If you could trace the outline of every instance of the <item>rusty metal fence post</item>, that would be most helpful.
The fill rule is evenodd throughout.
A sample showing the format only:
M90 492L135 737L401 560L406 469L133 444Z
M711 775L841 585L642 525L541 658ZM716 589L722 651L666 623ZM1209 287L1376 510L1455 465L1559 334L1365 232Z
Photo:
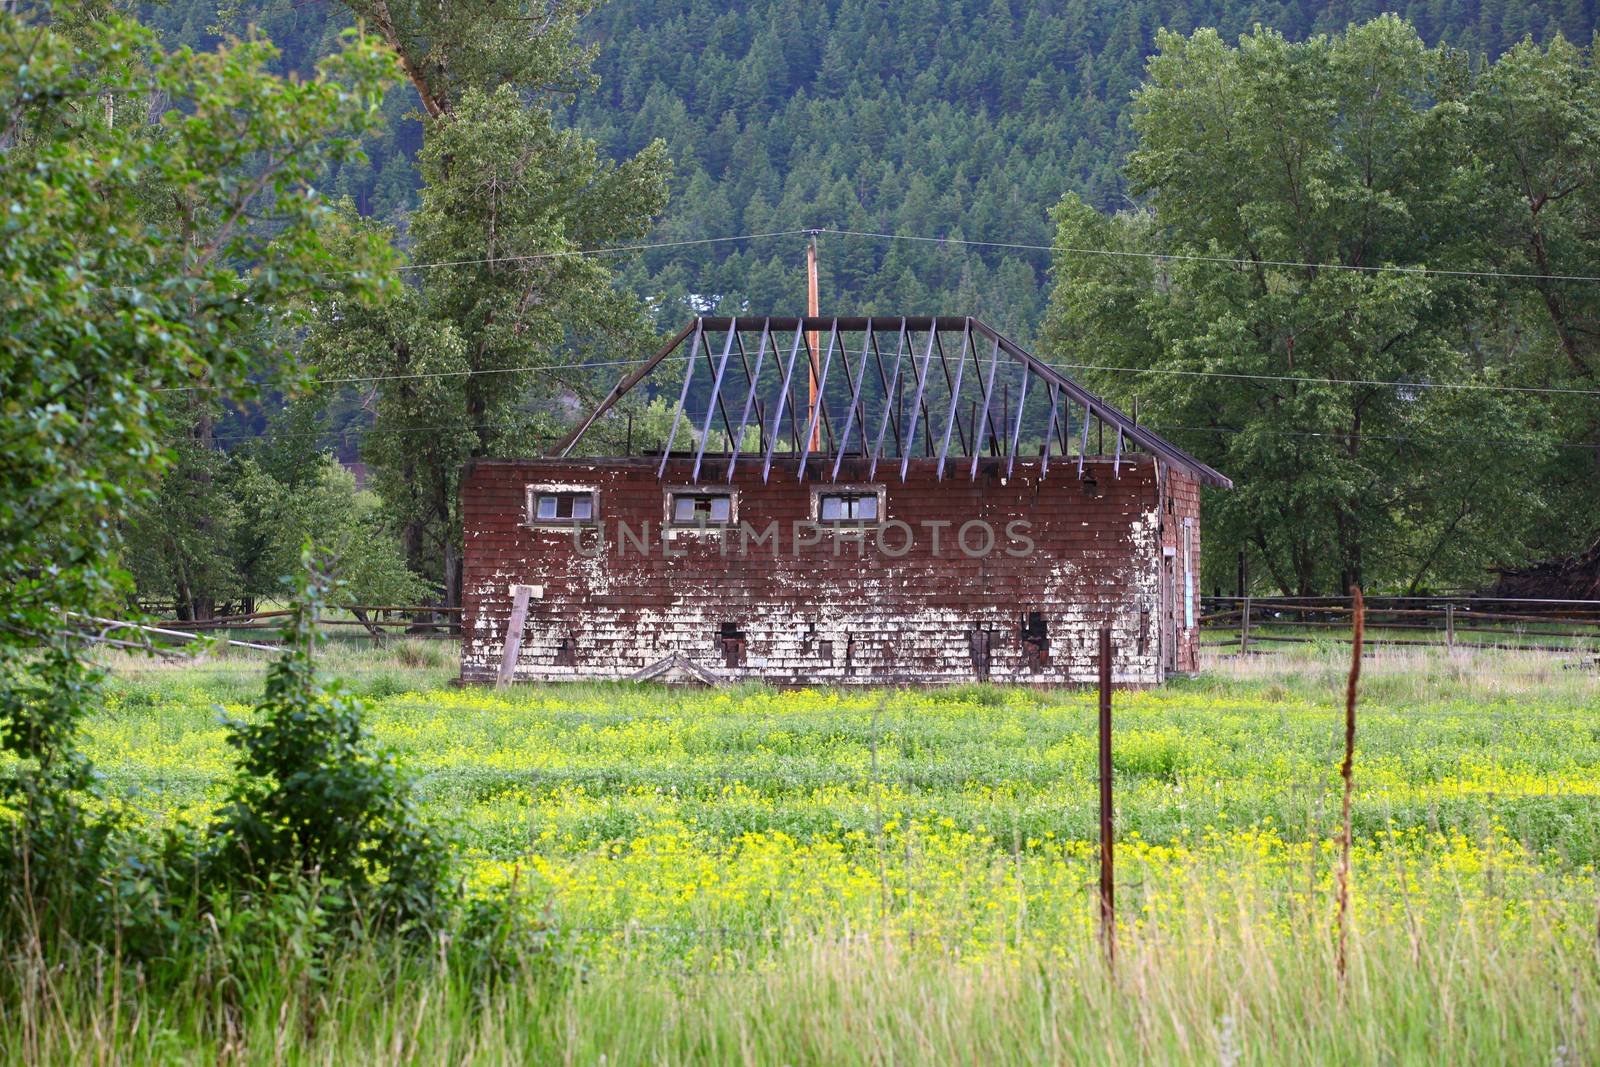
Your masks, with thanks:
M1347 682L1344 733L1344 757L1340 770L1343 785L1341 846L1337 885L1337 948L1336 965L1338 978L1342 988L1347 975L1348 935L1350 904L1352 833L1353 758L1355 749L1358 688L1362 659L1365 622L1365 610L1360 586L1352 586L1352 656Z
M1109 625L1102 625L1099 635L1099 791L1100 815L1100 871L1099 888L1101 929L1108 964L1115 964L1115 927L1112 750L1112 639Z

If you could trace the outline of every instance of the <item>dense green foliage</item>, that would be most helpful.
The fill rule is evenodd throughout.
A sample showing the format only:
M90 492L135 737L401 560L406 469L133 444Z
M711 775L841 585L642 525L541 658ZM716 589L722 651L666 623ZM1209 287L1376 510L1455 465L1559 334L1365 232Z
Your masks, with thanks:
M1207 497L1209 543L1248 551L1262 580L1293 594L1339 591L1355 582L1404 589L1481 584L1490 566L1576 550L1592 539L1594 490L1600 471L1593 283L1471 276L1448 272L1586 273L1600 250L1593 221L1600 206L1600 84L1590 54L1559 39L1547 49L1524 42L1486 70L1474 72L1459 54L1426 46L1411 27L1392 17L1298 44L1263 29L1230 46L1212 32L1165 36L1134 107L1137 145L1127 171L1141 206L1110 217L1071 197L1058 210L1057 279L1046 348L1064 362L1099 366L1083 375L1114 399L1142 398L1149 420L1236 479L1237 490ZM1133 254L1110 258L1079 250L1105 247ZM1216 573L1231 575L1235 560L1225 551Z
M387 4L352 5L370 15L395 48L426 106L426 139L417 161L423 184L417 208L405 220L408 245L419 269L401 297L378 310L335 299L328 301L306 347L321 366L345 377L370 380L374 422L363 451L401 535L409 565L439 583L449 604L459 603L461 535L458 482L463 465L472 458L530 451L566 419L561 401L590 384L584 374L562 369L578 351L591 362L630 358L652 338L643 304L620 287L608 263L572 252L641 236L663 204L669 163L658 140L620 164L603 159L589 137L557 125L549 107L528 93L581 78L588 57L566 35L574 15L559 11L546 23L514 19L517 3L458 9L417 5L398 28Z
M206 875L214 880L265 884L275 876L315 880L344 907L353 909L367 928L437 928L448 912L449 855L443 842L419 815L410 786L397 769L393 752L376 747L362 723L363 706L338 684L321 680L315 662L320 616L332 587L323 561L308 549L302 555L299 582L283 632L284 652L268 669L264 697L251 719L229 722L229 742L241 754L227 801L210 833Z
M586 19L581 32L596 45L597 91L581 94L563 113L614 157L629 157L660 137L677 163L670 207L653 236L683 241L817 226L1048 246L1052 233L1047 211L1070 189L1101 210L1121 208L1130 189L1119 167L1136 140L1127 120L1130 101L1161 28L1183 33L1209 25L1230 41L1260 22L1296 39L1396 10L1430 43L1446 42L1472 55L1497 55L1528 34L1587 42L1595 23L1592 7L1577 0L1412 0L1397 4L1359 0L1325 4L1080 0L1025 3L1020 0L764 0L731 6L710 0L612 0ZM1032 336L1043 314L1047 253L1000 249L976 251L832 236L823 242L823 307L844 312L976 312L1025 338ZM663 295L658 325L675 327L685 314L682 300L782 314L804 306L802 242L788 239L660 250L628 270L638 292ZM265 0L228 5L229 18L218 19L216 0L182 0L150 9L149 18L181 40L209 46L219 22L235 33L256 21L301 68L325 49L332 30L349 18L337 5ZM419 105L415 91L404 87L386 103L391 129L370 151L371 166L341 168L333 182L365 211L388 218L415 201L416 179L407 162L422 143L420 124L399 118Z
M218 395L242 394L264 364L270 330L301 321L312 296L371 297L385 281L389 247L347 228L311 187L328 164L354 153L356 136L373 119L393 63L380 46L354 34L313 80L288 81L266 71L270 47L246 43L206 55L164 51L138 26L109 17L52 23L0 12L0 113L6 117L6 167L0 170L0 275L0 382L9 428L0 468L0 849L0 942L42 954L94 946L143 962L185 956L203 941L206 921L303 906L320 915L323 937L353 910L365 930L419 923L442 925L448 856L418 823L390 760L367 743L356 704L317 684L310 649L322 588L307 591L291 616L289 652L271 675L263 719L237 728L242 760L228 813L203 834L138 826L125 797L106 792L78 743L81 718L104 701L84 637L130 593L123 533L137 508L175 508L166 521L189 528L217 516L169 502L174 485L204 484L222 458L203 441L208 409ZM349 512L350 478L340 472L330 501L313 466L292 502L279 493L268 507L283 530L339 528L317 512ZM168 443L179 426L198 427L189 455L175 458ZM357 532L340 549L367 551ZM246 952L271 934L257 926Z
M374 117L391 60L361 38L322 62L317 78L289 83L267 73L271 47L247 43L213 53L165 52L139 27L110 18L54 27L7 12L0 17L0 115L5 116L6 166L0 169L0 390L7 416L0 474L0 743L25 763L4 787L30 795L23 810L43 817L88 778L73 750L74 723L92 699L93 676L79 664L72 613L107 615L127 588L117 560L123 518L172 457L163 446L174 396L202 406L219 392L246 391L248 375L262 363L264 318L292 323L310 292L369 292L389 250L371 241L349 241L335 281L326 240L340 227L309 185L330 164L356 152L355 139Z
M436 595L422 579L409 569L379 497L370 490L357 491L355 478L330 456L302 446L316 442L304 429L282 431L297 435L292 468L272 463L271 446L285 441L276 434L230 454L180 436L172 446L179 460L153 493L134 507L127 527L122 558L142 596L159 611L186 620L206 618L200 603L224 613L253 611L259 601L280 595L284 577L299 572L299 546L310 540L329 551L328 563L341 579L335 595L341 603L363 605L424 603Z

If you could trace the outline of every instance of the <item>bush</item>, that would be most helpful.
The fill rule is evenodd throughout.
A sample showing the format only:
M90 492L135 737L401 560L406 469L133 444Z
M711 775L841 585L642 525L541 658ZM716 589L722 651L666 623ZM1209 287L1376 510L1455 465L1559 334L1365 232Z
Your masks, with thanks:
M362 724L362 704L337 683L322 684L313 659L319 637L317 621L331 589L325 570L307 548L303 573L284 633L285 653L269 670L265 696L253 721L229 721L230 741L241 753L239 768L209 851L207 874L225 884L261 884L285 875L317 879L331 890L372 929L435 929L447 920L448 853L444 842L420 817L411 787L398 770L393 752L376 745Z

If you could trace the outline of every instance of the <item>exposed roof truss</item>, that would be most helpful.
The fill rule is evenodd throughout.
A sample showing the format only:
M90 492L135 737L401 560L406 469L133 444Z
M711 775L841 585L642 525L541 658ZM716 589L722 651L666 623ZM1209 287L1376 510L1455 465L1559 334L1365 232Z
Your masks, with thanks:
M693 455L695 481L732 480L740 464L760 463L763 479L770 478L774 456L800 456L799 475L838 480L846 455L866 459L871 480L887 469L904 478L914 456L936 460L938 475L975 477L983 456L1003 459L1009 476L1019 455L1035 457L1046 472L1052 462L1074 463L1081 476L1086 455L1111 456L1118 471L1125 453L1149 453L1213 486L1231 487L1231 480L1135 421L973 317L697 317L619 384L552 451L567 457L587 431L624 396L663 364L682 371L670 430L659 446L661 473L672 455Z

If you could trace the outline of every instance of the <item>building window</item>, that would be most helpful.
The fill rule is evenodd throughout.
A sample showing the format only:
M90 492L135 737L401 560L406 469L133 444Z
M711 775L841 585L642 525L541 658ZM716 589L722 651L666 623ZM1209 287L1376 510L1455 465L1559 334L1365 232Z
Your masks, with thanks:
M883 490L870 488L852 488L841 490L815 490L813 500L813 516L816 521L822 523L853 524L875 524L883 520Z
M669 521L671 525L682 527L728 526L734 522L736 515L732 491L716 491L695 489L669 491Z
M598 493L592 489L572 487L532 486L528 488L528 521L530 525L559 526L593 524L598 514Z

